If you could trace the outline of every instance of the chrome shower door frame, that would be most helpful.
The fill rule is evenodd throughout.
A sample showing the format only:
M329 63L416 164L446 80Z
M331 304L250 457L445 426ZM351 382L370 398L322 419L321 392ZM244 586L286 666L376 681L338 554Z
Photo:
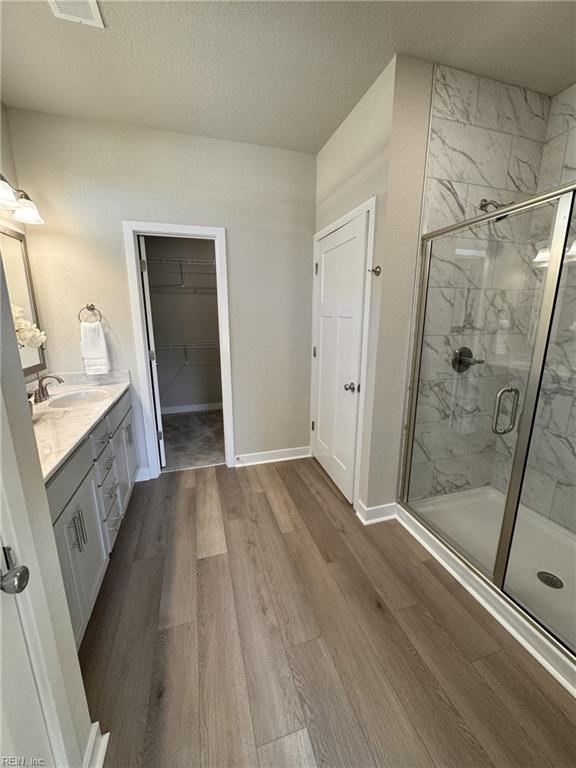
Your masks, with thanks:
M522 202L503 207L494 212L423 235L420 256L416 310L411 337L411 362L405 409L402 461L400 471L398 503L479 576L502 592L509 555L511 549L517 512L520 501L525 469L532 433L562 268L563 256L567 243L571 217L576 208L576 182ZM553 200L558 201L554 222L547 273L545 280L539 318L522 410L519 420L517 437L493 575L491 580L434 529L409 505L409 490L417 406L428 292L428 287L433 241L439 237L463 231L474 225L494 221L506 215L523 212Z

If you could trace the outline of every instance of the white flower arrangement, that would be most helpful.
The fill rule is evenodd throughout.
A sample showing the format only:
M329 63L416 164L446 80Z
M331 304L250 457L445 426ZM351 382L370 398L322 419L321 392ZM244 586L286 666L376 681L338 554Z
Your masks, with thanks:
M15 329L18 343L20 348L30 348L34 349L38 348L44 344L46 340L46 333L40 330L37 325L24 317L24 311L22 307L12 304L11 306Z

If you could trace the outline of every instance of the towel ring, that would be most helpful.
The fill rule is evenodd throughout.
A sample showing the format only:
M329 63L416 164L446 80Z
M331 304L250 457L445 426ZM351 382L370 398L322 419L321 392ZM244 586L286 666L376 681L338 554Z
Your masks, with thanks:
M83 311L95 312L98 316L98 321L102 321L102 316L101 312L97 309L93 303L89 303L81 308L78 314L78 319L81 323L82 319L81 316Z

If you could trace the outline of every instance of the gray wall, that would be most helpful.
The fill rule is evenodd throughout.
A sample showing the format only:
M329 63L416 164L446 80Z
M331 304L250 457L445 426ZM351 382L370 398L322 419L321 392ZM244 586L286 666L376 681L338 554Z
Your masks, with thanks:
M159 386L162 411L170 413L185 412L192 406L208 406L222 403L220 359L218 348L166 348L167 344L175 345L199 341L218 342L219 336L214 243L210 240L162 237L145 237L154 332L157 353ZM178 259L190 259L206 262L198 266L174 263ZM199 287L213 290L213 292L190 292L189 287ZM183 278L186 287L182 289L178 285ZM165 263L157 263L157 259L168 259Z
M410 326L412 296L417 253L432 81L432 64L404 56L396 56L321 150L317 158L316 230L320 229L373 195L377 195L374 263L382 266L383 276L372 281L372 304L370 325L366 406L361 465L360 498L368 507L395 501L401 438L401 427Z
M21 185L31 190L48 224L29 231L29 246L40 314L49 336L51 369L80 370L77 315L79 306L91 300L104 312L110 331L109 338L113 368L129 368L135 377L136 369L121 224L123 219L219 226L227 228L232 366L236 451L240 454L308 445L312 235L314 230L315 159L312 155L123 125L95 123L10 108L8 115L16 167Z

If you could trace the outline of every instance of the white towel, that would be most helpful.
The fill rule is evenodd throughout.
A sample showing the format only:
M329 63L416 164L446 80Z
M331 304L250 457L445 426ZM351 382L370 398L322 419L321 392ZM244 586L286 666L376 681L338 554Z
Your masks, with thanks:
M81 351L84 362L85 373L88 375L107 374L110 369L110 364L104 331L101 322L80 322Z

